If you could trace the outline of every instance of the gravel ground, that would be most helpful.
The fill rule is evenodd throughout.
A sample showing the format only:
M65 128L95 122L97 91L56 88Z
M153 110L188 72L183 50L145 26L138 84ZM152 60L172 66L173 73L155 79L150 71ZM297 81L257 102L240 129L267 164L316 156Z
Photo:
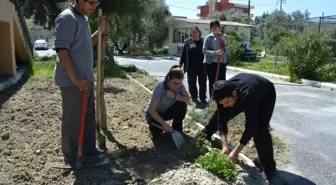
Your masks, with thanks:
M145 90L128 80L115 78L105 80L105 97L109 130L106 134L110 142L107 142L109 166L105 168L97 168L93 170L82 170L76 173L64 170L51 168L51 164L62 163L62 157L60 145L61 101L60 92L51 78L43 79L30 78L22 87L19 85L0 93L0 123L0 133L2 141L0 143L0 184L108 184L145 184L164 173L181 168L188 160L182 154L175 149L168 135L164 135L159 139L152 142L144 117L143 112L151 96ZM192 125L185 125L186 138L189 142L196 133L196 127ZM201 180L207 177L197 176ZM174 182L179 185L179 178ZM224 184L221 182L209 184ZM247 180L253 178L248 176Z

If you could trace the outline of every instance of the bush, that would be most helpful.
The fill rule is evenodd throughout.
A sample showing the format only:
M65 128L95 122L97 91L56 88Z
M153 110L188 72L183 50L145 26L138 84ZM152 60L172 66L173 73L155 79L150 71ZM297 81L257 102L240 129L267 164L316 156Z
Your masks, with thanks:
M165 55L169 54L168 47L169 46L165 46L162 48L157 48L153 49L152 53L155 55Z
M126 73L124 70L122 70L120 66L116 63L115 63L114 59L109 59L111 60L105 61L104 68L104 78L110 77L111 78L127 78ZM94 69L95 75L97 72L97 66L96 65Z
M229 42L230 46L229 51L230 49L228 56L229 61L229 65L236 65L239 61L243 59L244 53L244 49L240 47L240 43L238 38L232 35L229 35Z
M336 79L335 75L336 73L336 62L333 56L332 48L328 42L328 38L324 36L320 36L317 32L311 32L307 38L302 35L298 35L293 32L289 36L282 39L280 43L281 53L288 57L289 62L289 66L290 76L292 81L297 79L304 78L312 80L327 81L332 81Z
M214 149L204 155L200 156L197 160L198 165L199 164L205 169L221 178L225 180L231 181L235 180L235 179L237 175L237 170L236 166L232 161L232 160L225 155L222 155L219 150Z

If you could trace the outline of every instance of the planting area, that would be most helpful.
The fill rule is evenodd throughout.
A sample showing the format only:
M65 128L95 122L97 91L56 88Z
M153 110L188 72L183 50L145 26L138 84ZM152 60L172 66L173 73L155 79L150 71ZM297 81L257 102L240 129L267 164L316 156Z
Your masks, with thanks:
M281 139L272 132L275 159L279 167L285 167L290 164L289 147L289 141ZM229 129L228 140L233 146L237 145L244 131L245 118L244 113L241 113L230 121L229 120L228 127ZM212 101L206 109L201 109L195 108L194 103L192 106L188 106L188 113L191 122L197 122L203 124L201 125L206 125L211 116L216 108L216 104ZM143 73L135 73L131 75L131 76L145 86L151 90L153 90L158 81L154 78ZM252 139L244 149L243 149L242 153L244 154L254 161L258 161L258 158L255 146Z
M175 149L169 135L165 134L158 139L153 141L146 125L143 112L151 95L132 81L118 78L109 78L105 80L105 96L107 111L108 129L106 133L108 139L107 146L109 151L107 156L111 164L107 168L86 169L75 173L70 171L51 168L53 164L62 164L62 155L60 147L61 100L59 88L55 87L53 79L49 77L42 78L31 78L23 85L18 85L0 93L0 133L1 137L0 148L0 184L133 184L235 184L260 184L260 175L257 170L246 167L236 166L238 175L234 180L228 181L220 178L194 164L194 159L185 155L185 151L181 153ZM185 124L186 140L191 143L197 131L196 125L190 124Z

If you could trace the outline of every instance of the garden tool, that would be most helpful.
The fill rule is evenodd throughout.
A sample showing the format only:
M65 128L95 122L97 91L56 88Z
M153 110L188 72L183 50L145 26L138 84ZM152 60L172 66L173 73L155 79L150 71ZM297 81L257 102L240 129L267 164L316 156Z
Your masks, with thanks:
M171 134L173 140L175 145L177 148L178 149L180 150L185 143L186 143L183 137L180 132L174 130ZM152 123L152 127L153 126L162 130L165 131L165 130L162 126L155 123Z
M83 90L82 93L81 100L81 104L80 121L80 128L79 132L78 147L78 151L76 164L76 168L77 170L81 167L82 163L82 152L83 148L84 130L85 123L86 105L86 90Z
M106 136L101 133L101 127L100 129L101 119L101 114L100 103L101 105L100 99L101 83L101 53L102 47L101 49L102 37L102 32L100 27L98 27L98 37L97 56L97 70L98 68L97 77L97 89L96 96L97 94L96 100L97 104L96 102L97 109L96 112L97 116L96 133L96 140L97 138L99 148L105 150L106 148ZM101 15L102 17L102 9L99 8L98 11L98 19Z
M216 76L216 82L218 79L219 72L221 60L222 55L218 55L217 59L217 63ZM223 40L220 40L220 49L224 49L224 44Z

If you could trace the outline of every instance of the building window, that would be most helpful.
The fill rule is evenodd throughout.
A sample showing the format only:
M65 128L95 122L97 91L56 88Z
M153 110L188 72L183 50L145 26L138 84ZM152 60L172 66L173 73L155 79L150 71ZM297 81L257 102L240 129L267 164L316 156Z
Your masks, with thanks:
M189 36L190 32L190 28L186 27L184 28L173 28L173 43L183 43L185 39L187 39Z

